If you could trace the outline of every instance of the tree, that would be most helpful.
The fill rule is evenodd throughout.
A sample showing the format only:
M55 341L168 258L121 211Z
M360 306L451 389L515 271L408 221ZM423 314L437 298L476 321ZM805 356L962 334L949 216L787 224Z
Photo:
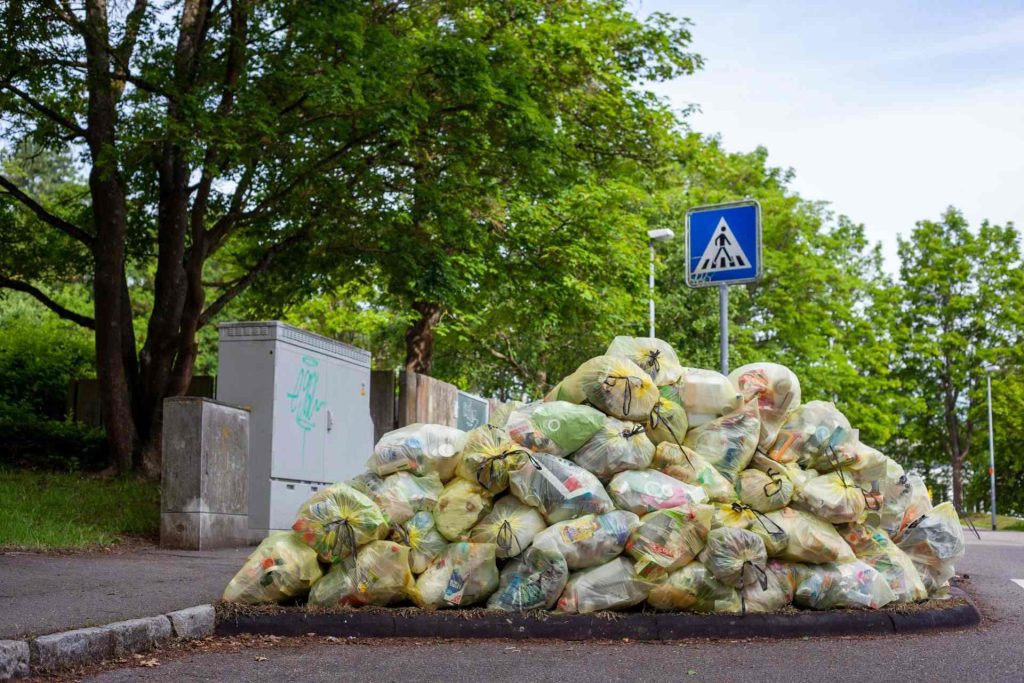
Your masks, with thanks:
M902 299L896 338L902 350L900 373L903 384L914 400L901 428L909 454L930 474L936 463L948 468L953 504L962 510L964 469L978 436L985 404L984 364L1018 356L1024 330L1024 279L1018 233L1012 226L1000 227L984 222L974 235L961 213L950 207L939 221L922 221L899 246Z

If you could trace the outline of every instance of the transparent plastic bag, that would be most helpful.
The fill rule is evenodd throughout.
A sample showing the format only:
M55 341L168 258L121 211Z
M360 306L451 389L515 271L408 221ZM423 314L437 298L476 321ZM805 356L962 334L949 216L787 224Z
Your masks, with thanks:
M470 530L485 516L492 510L493 498L485 489L474 482L458 478L448 483L444 488L433 511L436 529L449 541L457 541L466 540Z
M359 546L386 537L389 527L389 520L369 497L344 483L336 483L317 492L300 507L293 529L306 544L313 548L326 563L337 563L352 555Z
M683 482L703 488L710 500L716 502L730 502L736 499L736 494L732 483L727 479L712 465L690 448L663 441L656 448L651 467Z
M390 538L411 548L409 558L411 570L414 574L420 574L448 547L448 542L435 528L434 518L432 512L417 512L408 522L394 527Z
M476 543L493 543L497 546L496 557L503 559L518 555L528 548L537 534L548 527L542 515L536 509L521 502L513 496L505 496L496 502L493 508L469 533L469 541Z
M705 546L715 508L709 505L700 504L656 511L645 515L631 533L625 550L635 561L634 572L642 578L655 579L683 566L694 560Z
M712 521L712 529L724 527L747 529L762 537L768 557L777 557L783 553L788 542L788 537L783 529L768 517L766 513L761 513L748 506L737 501L730 504L719 504L715 506Z
M639 517L630 511L616 510L600 515L586 515L582 517L557 523L538 533L533 540L533 546L557 551L564 557L570 570L578 570L603 564L620 555L624 550L630 536L630 532L640 523Z
M445 550L417 579L412 597L417 606L426 609L467 606L481 602L488 598L498 588L499 578L495 555L496 545L486 543L481 544L461 542L450 544Z
M703 613L720 613L733 614L740 613L742 609L740 595L736 589L717 580L709 570L698 561L693 561L670 574L666 579L659 582L649 593L647 601L655 609L667 611L689 611Z
M651 442L656 445L665 442L670 442L678 446L682 446L689 427L686 413L682 406L667 398L660 397L645 423L646 433Z
M655 384L659 386L675 383L683 373L675 350L666 342L660 339L652 337L640 337L618 336L613 339L607 350L605 355L625 358L633 362L647 373Z
M958 516L952 504L947 501L938 505L907 527L898 543L899 548L905 552L911 559L930 595L936 593L945 586L955 573L955 563L963 557L965 550L963 529Z
M455 471L457 476L480 485L494 496L508 488L508 470L515 458L529 453L522 446L511 440L507 433L502 429L486 425L474 429L469 432L459 461Z
M607 491L617 508L643 515L658 510L706 502L708 496L701 487L690 485L654 469L625 471L615 476L607 486Z
M280 603L306 594L322 575L316 552L290 531L273 532L260 543L226 587L222 598L225 602L247 604Z
M916 474L902 475L898 480L886 482L882 490L883 502L880 518L880 525L894 541L899 542L905 529L932 509L930 497L923 479Z
M851 547L859 560L871 566L885 578L896 597L896 601L904 603L919 601L927 598L928 592L911 558L896 545L882 529L856 524L846 524L838 530Z
M738 474L735 484L735 489L741 503L747 505L758 512L765 513L783 508L792 500L794 489L793 484L786 475L782 473L781 468L769 468L767 472L756 469L746 469Z
M436 471L443 483L449 481L454 475L454 471L467 434L455 428L433 424L414 423L385 434L376 445L366 465L367 469L382 477L400 471L408 471L422 476Z
M798 462L801 466L821 469L819 465L827 462L832 455L828 448L835 448L849 440L852 434L852 429L848 420L831 402L811 401L798 407L790 413L779 430L771 447L766 450L770 458L779 462Z
M833 525L806 512L787 507L781 510L767 513L766 517L773 522L786 533L787 541L785 549L779 556L782 560L811 563L848 562L856 559L851 548L839 534Z
M611 417L606 417L602 427L582 446L572 456L573 462L587 470L603 481L607 481L617 473L627 470L644 469L649 467L655 449L645 433L643 425L627 422Z
M793 372L784 366L773 363L760 362L742 366L730 373L729 378L742 394L745 401L756 399L760 420L760 438L758 444L762 450L766 450L774 444L778 431L786 419L787 414L801 405L801 390L799 380Z
M647 373L630 360L613 356L601 356L585 361L574 374L577 376L585 398L594 406L606 414L627 421L642 422L647 419L660 396L658 388Z
M491 409L488 421L488 425L501 429L504 429L511 413L523 407L525 403L521 401L511 400L513 401L501 402Z
M598 479L588 471L567 460L541 453L517 460L514 470L510 470L510 487L512 494L522 502L540 510L549 524L589 514L600 514L612 510L614 505Z
M683 444L695 451L715 467L730 481L734 481L739 472L747 468L757 447L760 430L760 423L756 405L752 400L738 412L727 415L690 430Z
M792 572L788 565L775 561L770 561L766 564L763 576L759 574L757 580L744 586L740 592L742 613L765 613L776 612L791 604L794 596L794 586L790 578Z
M660 394L679 405L686 411L688 427L692 429L739 410L742 404L742 395L729 378L716 371L693 368L684 368L682 376L675 384L660 386Z
M600 411L588 406L577 405L564 401L530 403L512 412L508 419L505 429L512 440L531 451L564 457L574 452L590 439L604 424L605 417Z
M418 512L433 510L443 489L439 476L435 472L421 477L407 472L398 472L383 478L371 472L366 472L354 478L349 484L355 489L367 495L387 516L392 525L404 524Z
M588 613L604 610L624 609L642 602L651 590L653 584L635 575L632 564L627 558L619 557L607 563L593 567L571 574L563 592L557 603L557 611L563 613Z
M831 472L812 479L801 488L794 500L794 506L833 524L863 521L866 503L866 497L863 491L854 484L852 480L848 481L845 474L841 472Z
M354 569L347 563L334 566L328 574L314 585L309 598L310 604L328 607L369 605L384 606L403 601L414 592L414 581L410 566L409 547L389 541L374 541L361 548L356 556Z
M558 551L542 548L530 547L504 567L501 572L497 591L488 599L487 608L505 611L523 611L539 609L552 609L565 588L569 575L569 571L564 557Z
M700 554L700 560L720 582L739 589L748 584L759 580L764 573L767 560L767 554L762 538L748 530L729 527L720 527L709 532L705 548Z
M878 609L895 600L896 597L883 576L869 565L859 560L854 560L840 564L801 565L797 572L798 580L793 602L799 607L818 610L850 608Z

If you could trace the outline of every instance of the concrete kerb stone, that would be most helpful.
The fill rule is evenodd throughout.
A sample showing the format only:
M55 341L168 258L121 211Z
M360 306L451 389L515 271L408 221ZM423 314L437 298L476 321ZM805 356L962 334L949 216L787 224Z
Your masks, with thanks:
M114 632L106 628L91 627L36 637L32 643L31 665L33 669L50 672L85 665L111 657L114 652Z
M283 636L316 635L363 638L412 637L546 639L572 641L628 638L632 640L669 641L697 638L728 639L766 637L772 638L859 635L888 636L917 631L971 627L980 623L980 616L974 605L967 601L945 607L904 612L856 610L739 615L679 613L626 613L614 615L546 615L542 618L527 614L495 613L469 617L445 611L396 614L392 615L378 611L353 611L333 613L308 613L301 609L222 616L216 624L216 635L254 634Z
M0 640L0 681L6 681L14 678L23 677L29 675L30 649L28 641Z
M114 640L113 651L114 656L118 657L153 649L168 642L172 637L172 629L171 622L167 616L161 615L154 617L136 619L114 623L101 627L112 632Z
M200 638L213 635L214 631L216 618L214 606L208 604L168 613L166 616L170 621L173 628L173 632L176 637L186 639Z

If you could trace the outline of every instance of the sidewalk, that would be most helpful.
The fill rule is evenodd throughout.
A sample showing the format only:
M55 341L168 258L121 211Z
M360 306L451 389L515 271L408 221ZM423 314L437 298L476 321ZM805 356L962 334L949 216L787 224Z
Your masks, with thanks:
M45 555L28 553L0 553L0 600L3 616L0 620L0 639L11 639L51 633L164 613L218 600L228 582L240 567L253 548L239 548L192 552L151 548L120 554Z

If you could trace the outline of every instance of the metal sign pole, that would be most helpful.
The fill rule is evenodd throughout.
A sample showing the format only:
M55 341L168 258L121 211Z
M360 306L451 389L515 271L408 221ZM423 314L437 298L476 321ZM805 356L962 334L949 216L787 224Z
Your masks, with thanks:
M729 371L728 366L729 319L728 318L728 286L722 283L719 287L720 319L720 366L722 375L728 375Z
M994 450L994 440L992 410L992 402L991 373L987 373L988 422L989 431L990 461L989 471L990 479L991 511L992 531L996 530L997 526L996 499L995 469Z

